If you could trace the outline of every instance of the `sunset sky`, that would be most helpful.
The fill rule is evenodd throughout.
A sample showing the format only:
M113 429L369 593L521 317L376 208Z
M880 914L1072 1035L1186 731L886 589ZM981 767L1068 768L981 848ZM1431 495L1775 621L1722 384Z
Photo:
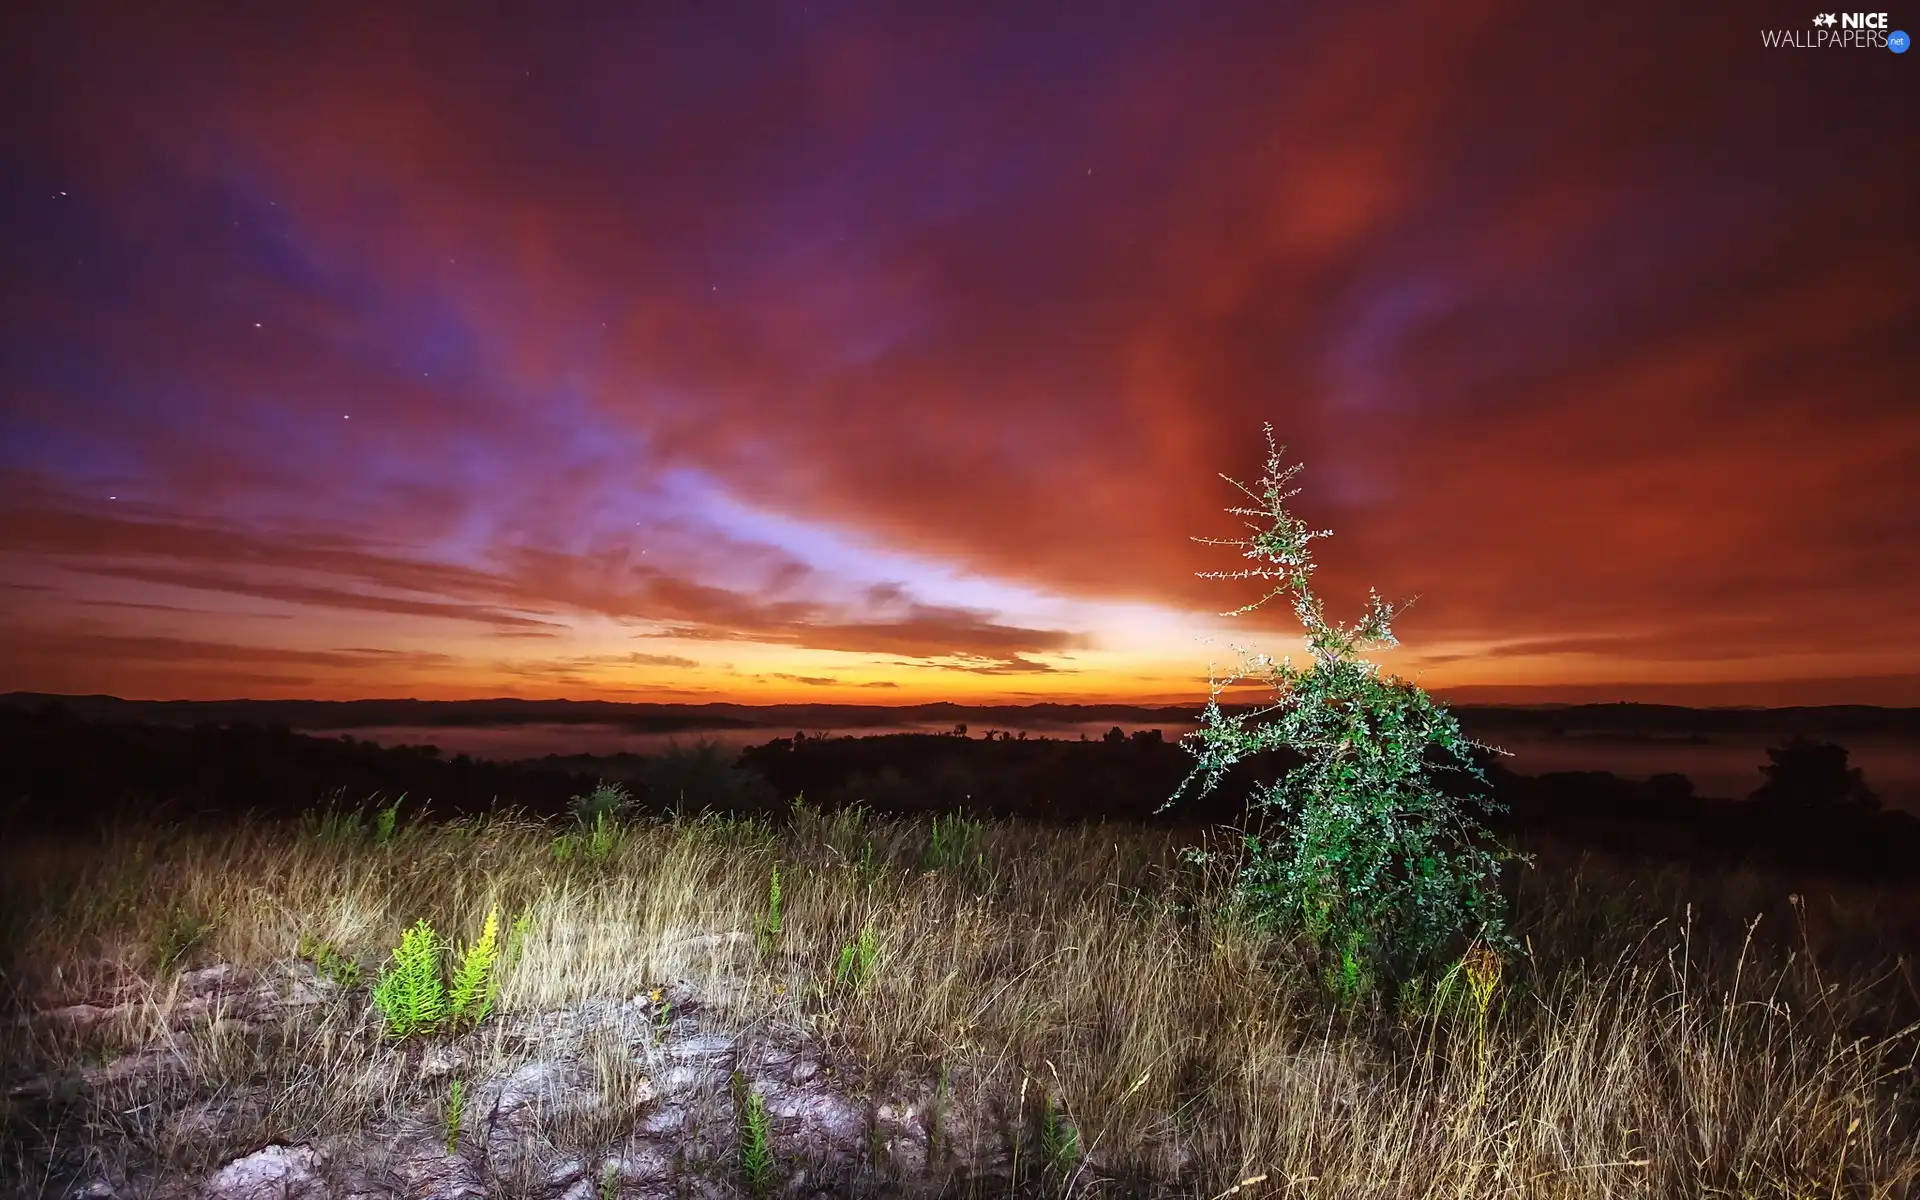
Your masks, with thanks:
M1762 27L1805 28L1813 9L1776 4L901 4L529 5L569 15L528 25L468 6L229 6L213 21L175 5L44 5L0 20L0 688L164 698L508 695L674 701L1193 700L1234 643L1290 651L1289 614L1219 619L1253 593L1194 573L1238 564L1190 538L1236 532L1223 473L1256 476L1263 420L1289 449L1333 617L1353 620L1369 586L1414 605L1382 665L1456 701L1650 700L1705 704L1920 703L1920 54L1763 48Z

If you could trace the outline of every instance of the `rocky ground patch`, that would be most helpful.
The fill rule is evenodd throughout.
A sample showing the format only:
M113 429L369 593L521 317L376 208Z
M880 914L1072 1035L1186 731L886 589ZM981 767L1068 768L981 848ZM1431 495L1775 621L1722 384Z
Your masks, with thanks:
M123 992L50 1007L20 1018L39 1036L93 1045L111 1031L147 1030L148 1042L64 1075L13 1079L5 1091L10 1121L68 1121L99 1137L98 1110L132 1099L117 1147L70 1140L42 1166L48 1192L73 1197L232 1200L402 1197L438 1200L509 1195L571 1200L665 1197L907 1195L973 1190L1012 1177L1014 1144L1004 1104L972 1100L956 1077L879 1090L794 1032L732 1026L685 980L618 1001L596 1000L549 1012L501 1014L473 1034L384 1045L359 1086L414 1100L354 1134L301 1137L299 1097L280 1085L251 1083L205 1069L223 1045L270 1042L303 1025L307 1037L350 1028L355 999L304 963L259 973L224 964L183 973L167 996ZM210 1162L197 1176L152 1175L140 1143L156 1139L202 1144ZM742 1167L746 1097L757 1096L768 1118L770 1167L757 1182ZM446 1095L457 1080L463 1098L450 1130Z

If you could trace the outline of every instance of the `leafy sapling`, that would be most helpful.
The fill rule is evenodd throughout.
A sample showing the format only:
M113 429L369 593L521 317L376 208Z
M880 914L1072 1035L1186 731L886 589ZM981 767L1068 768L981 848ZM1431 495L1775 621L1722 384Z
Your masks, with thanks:
M931 822L928 843L921 862L924 868L958 873L970 869L978 873L984 873L984 855L977 849L985 834L985 823L956 813L936 815Z
M297 948L298 956L313 964L318 973L339 988L350 989L358 984L360 977L359 964L328 941L310 936L302 936Z
M1389 625L1397 610L1373 593L1365 616L1351 628L1330 622L1309 583L1314 567L1308 544L1329 531L1310 531L1284 507L1297 466L1285 467L1268 426L1268 457L1258 491L1223 476L1259 506L1232 508L1254 534L1246 539L1194 539L1204 544L1232 546L1259 566L1200 574L1204 578L1277 580L1270 592L1227 616L1243 614L1284 595L1305 630L1311 670L1244 652L1239 672L1213 681L1201 727L1182 740L1198 761L1168 804L1193 791L1210 792L1233 765L1264 750L1286 748L1304 760L1276 781L1256 786L1251 804L1279 816L1279 834L1249 834L1237 891L1257 918L1293 924L1318 942L1329 962L1328 982L1347 997L1389 979L1402 980L1442 960L1466 938L1494 948L1510 948L1497 874L1507 853L1490 841L1469 805L1438 785L1440 773L1487 783L1468 741L1447 709L1410 682L1380 675L1362 652L1398 645ZM1219 702L1227 688L1254 674L1265 674L1276 696L1267 708L1229 715ZM1499 807L1479 797L1482 811Z
M152 956L158 973L164 976L185 963L195 951L205 943L218 925L218 918L208 918L176 901L166 909L155 936Z
M577 823L583 827L591 827L602 815L616 822L626 817L632 808L633 799L623 784L603 781L588 794L571 797L570 808Z
M511 966L520 961L525 951L525 946L532 929L531 914L524 910L513 918L503 957L504 964Z

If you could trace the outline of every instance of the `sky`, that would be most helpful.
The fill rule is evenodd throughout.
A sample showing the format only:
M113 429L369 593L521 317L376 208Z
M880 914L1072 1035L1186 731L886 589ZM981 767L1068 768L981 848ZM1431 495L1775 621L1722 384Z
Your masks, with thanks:
M1299 629L1283 606L1226 619L1257 590L1197 574L1243 564L1195 537L1235 537L1233 479L1259 475L1266 422L1300 470L1291 509L1318 530L1316 583L1336 620L1357 619L1369 588L1412 605L1378 664L1456 702L1920 703L1920 179L1912 143L1920 54L1763 46L1762 29L1810 30L1811 9L1768 3L1552 5L1488 2L869 5L781 3L495 6L10 5L0 46L0 688L149 698L522 696L701 702L1190 701L1241 647L1297 654Z

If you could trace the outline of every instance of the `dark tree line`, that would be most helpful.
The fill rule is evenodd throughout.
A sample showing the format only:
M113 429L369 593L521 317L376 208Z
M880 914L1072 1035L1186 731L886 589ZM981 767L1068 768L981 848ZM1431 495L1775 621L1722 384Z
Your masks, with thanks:
M440 757L433 747L393 747L245 725L179 727L84 721L57 706L0 712L0 827L84 827L123 812L167 819L221 819L247 810L285 816L332 802L360 806L406 794L408 815L458 816L507 805L554 817L604 776L629 782L642 811L778 813L800 794L821 807L862 804L881 814L957 812L1068 823L1095 820L1242 825L1252 784L1276 778L1299 759L1282 750L1242 764L1205 800L1158 812L1193 764L1187 752L1152 729L1070 741L995 732L993 737L911 734L864 737L782 737L735 754L707 744L659 756L597 760L574 757L511 763ZM1920 870L1920 821L1903 812L1884 812L1841 746L1798 737L1770 750L1750 802L1700 798L1686 776L1669 774L1632 782L1606 772L1512 773L1492 754L1479 758L1495 799L1508 807L1489 822L1501 833L1552 833L1597 848L1731 862L1767 860L1867 875L1911 875ZM1459 776L1447 786L1478 786Z
M279 728L205 724L189 727L84 721L57 704L34 711L0 710L0 820L6 827L79 828L124 815L171 820L217 819L248 811L285 816L340 800L351 806L408 796L404 811L453 816L485 811L499 800L543 812L561 812L583 783L578 776L534 767L474 760L463 755L445 761L432 746L386 748L365 741L307 736Z

